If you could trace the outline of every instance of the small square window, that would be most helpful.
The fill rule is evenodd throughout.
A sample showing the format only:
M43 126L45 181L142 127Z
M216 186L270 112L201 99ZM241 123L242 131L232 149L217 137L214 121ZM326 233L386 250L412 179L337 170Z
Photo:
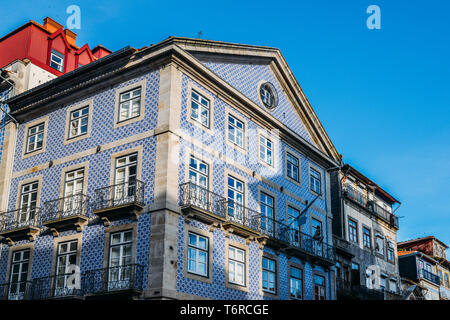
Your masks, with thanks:
M71 112L70 115L69 139L87 134L88 130L89 107L87 106L80 109Z
M64 68L64 55L58 51L52 50L50 60L50 66L55 69L61 72L63 72Z
M30 153L35 151L43 149L44 133L45 124L40 122L40 124L33 126L28 129L27 140L26 153Z
M133 118L139 117L141 110L141 91L143 90L139 87L134 89L124 92L119 95L119 115L118 122L120 122Z

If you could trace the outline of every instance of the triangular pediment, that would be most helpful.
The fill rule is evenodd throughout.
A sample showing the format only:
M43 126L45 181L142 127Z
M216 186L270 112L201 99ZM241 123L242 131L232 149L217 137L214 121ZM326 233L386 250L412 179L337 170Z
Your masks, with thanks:
M279 50L275 48L252 46L197 39L171 38L177 45L189 53L226 82L250 99L261 108L265 108L258 91L261 84L267 82L271 83L276 90L278 101L277 106L270 111L270 115L297 134L336 161L340 161L340 156L327 134L310 104Z

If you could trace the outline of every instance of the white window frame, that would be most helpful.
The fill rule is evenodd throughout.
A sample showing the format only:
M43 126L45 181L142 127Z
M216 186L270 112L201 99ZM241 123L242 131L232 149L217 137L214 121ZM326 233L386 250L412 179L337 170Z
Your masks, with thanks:
M71 265L76 265L78 257L78 239L76 239L57 243L59 244L57 246L56 260L55 279L54 296L64 296L69 294L74 290L67 287L70 275L68 270ZM61 250L63 246L67 246L67 250L61 253ZM62 278L63 282L62 287L58 281ZM64 271L62 272L60 271L61 267L61 264L63 264ZM75 263L70 263L71 258L75 260ZM75 244L74 250L72 245Z
M51 51L50 61L49 65L54 69L58 70L60 72L64 72L65 55L53 49ZM54 57L61 60L60 62L54 60ZM53 64L52 66L53 62L56 66L56 68Z
M315 295L316 287L318 288L319 299L317 300L326 300L326 277L322 275L318 274L314 274L313 277L313 288L314 300L316 297L316 293ZM315 278L318 277L319 277L323 279L323 286L321 285L316 284ZM323 299L320 298L323 297Z
M211 129L211 111L210 100L194 89L191 89L190 96L191 96L191 100L190 112L189 116L192 120L197 122L204 127L208 129ZM206 123L204 123L203 118L202 116L205 111L207 112ZM197 115L195 118L194 113L194 103L196 106L197 111ZM198 98L194 98L194 94L198 96ZM205 105L203 102L204 100L206 103Z
M258 156L260 161L267 165L271 167L274 167L274 144L272 140L260 134L259 136L258 143L259 146L258 151Z
M109 237L109 241L108 270L108 290L113 289L117 289L121 287L128 288L134 271L132 266L133 262L133 229L128 229L110 233ZM113 256L112 252L115 248L119 248L118 265L112 266ZM113 239L115 235L119 235L119 242L117 243L113 244ZM124 234L131 233L131 239L127 241ZM126 255L124 252L128 247L130 251L129 255ZM119 284L110 285L113 281L115 282L119 282Z
M20 199L19 210L17 220L18 224L26 223L32 220L36 219L36 210L39 199L39 181L34 181L21 185L20 192ZM33 200L33 194L34 194L37 199Z
M10 284L8 290L8 299L13 300L22 300L26 291L28 284L27 285L28 277L31 265L31 249L24 249L12 252L10 268L9 282ZM26 252L28 253L28 258L23 258ZM17 281L13 281L13 277L17 276ZM18 270L19 271L15 272L15 266L18 266ZM16 259L16 254L19 254L20 258ZM26 271L24 271L24 267L26 264ZM24 282L24 286L20 285ZM25 276L25 279L22 277ZM14 287L14 291L12 290Z
M303 300L303 269L290 265L289 268L289 282L290 286L289 295L291 299L298 300ZM293 276L291 270L292 272L292 269L298 270L300 275L300 277ZM297 294L299 290L301 294L299 298ZM291 294L294 289L295 291L295 295Z
M313 167L310 167L309 177L310 185L310 191L315 194L318 195L322 195L322 175L320 171ZM318 177L313 174L313 173L317 173L318 175ZM319 191L317 191L317 184L318 186Z
M245 204L245 182L237 178L232 175L227 175L227 196L228 202L227 211L227 215L234 220L238 222L243 222L245 217L244 216L245 212L244 208ZM237 184L242 185L242 190L238 189ZM233 182L234 180L233 185L230 185L230 178ZM230 196L230 191L232 192L233 196ZM241 201L237 200L240 198L237 196L240 196Z
M263 255L262 260L261 271L262 269L261 278L261 286L263 291L272 294L276 294L277 292L277 268L276 264L277 262L273 259L264 256ZM267 266L265 266L265 261L267 261ZM265 286L264 284L266 280L267 285ZM273 284L273 287L270 285Z
M188 268L187 272L190 273L205 277L209 277L209 238L190 231L188 233L188 249L187 268ZM204 262L200 261L199 256L200 258L199 252L207 254ZM201 263L205 265L205 273L200 272L198 267ZM203 247L199 246L200 238L206 240L206 245ZM195 237L197 245L195 245L190 242L191 236ZM191 270L191 261L193 261L196 270ZM195 252L195 259L192 259L191 252Z
M244 122L240 120L231 114L229 112L227 115L227 140L231 143L243 149L245 148L245 126ZM239 144L238 137L238 133L240 133L241 138ZM230 122L230 117L231 119L234 122ZM241 128L239 128L239 123L241 126ZM230 135L232 136L230 139Z
M240 248L230 245L228 247L228 281L229 283L241 286L246 286L246 251ZM237 267L240 267L242 271L241 281L239 281L237 273ZM236 256L237 252L241 253L242 259L239 260Z
M143 90L142 86L136 86L135 88L126 90L119 93L118 112L118 124L135 118L139 118L141 115L141 109ZM123 118L122 115L124 111L123 106L128 103L127 115ZM134 104L136 102L138 103L137 114L134 114L135 109ZM131 96L125 99L122 97L127 94ZM140 92L137 96L133 94L138 91Z
M75 110L74 110L70 112L69 128L69 132L68 139L71 139L79 137L85 135L87 135L89 130L89 120L90 106L88 105ZM75 134L72 133L72 129L73 129L77 130ZM83 127L85 127L85 132L81 132ZM78 111L79 115L80 116L75 116L75 115ZM87 109L87 113L83 114L83 113ZM83 125L82 123L83 121L87 122Z
M296 156L291 152L290 151L286 151L285 155L286 157L286 177L296 183L300 183L300 158ZM291 170L293 174L293 169L290 170L290 167L296 167L297 169L297 179L296 179L292 176L291 176L290 172ZM296 165L292 163L293 162L289 160L289 156L296 159L297 163Z
M26 154L29 154L43 149L44 145L45 133L45 121L40 123L32 126L27 129L26 150ZM30 139L34 137L33 147L34 148L30 150L30 144L31 146ZM30 133L33 129L37 129L34 133ZM37 147L38 142L41 142L41 146ZM40 139L39 141L39 137L41 137Z
M275 236L274 231L275 233L275 197L272 195L264 191L260 191L259 194L260 216L261 216L261 229L265 230L269 235ZM272 203L270 205L270 199Z

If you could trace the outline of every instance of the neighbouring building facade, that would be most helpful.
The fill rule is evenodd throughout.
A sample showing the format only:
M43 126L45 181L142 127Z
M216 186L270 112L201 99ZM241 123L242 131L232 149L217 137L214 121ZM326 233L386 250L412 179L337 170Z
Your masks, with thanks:
M446 253L447 245L433 236L429 236L397 243L400 269L400 274L402 278L402 285L408 294L406 298L410 300L450 300L450 263L446 258Z
M400 205L400 202L374 182L350 165L346 164L339 171L331 172L331 189L333 220L333 235L337 258L336 267L337 295L339 299L365 299L388 300L401 299L401 290L397 256L397 242L398 218L393 211L394 204Z
M12 116L19 121L12 156L10 188L6 213L2 214L0 233L4 242L0 258L0 295L6 299L45 299L54 297L160 299L335 299L335 252L333 247L330 173L341 167L340 157L278 49L205 40L170 37L166 40L141 50L125 48L9 99L8 103ZM385 241L395 237L383 231Z
M7 206L11 169L13 165L13 151L16 134L16 125L12 118L7 115L8 107L5 101L13 96L24 92L84 65L92 62L111 53L111 51L99 45L91 51L87 43L81 47L76 46L76 34L47 16L42 24L32 21L25 24L15 30L0 38L0 68L1 72L0 85L0 211L5 211Z

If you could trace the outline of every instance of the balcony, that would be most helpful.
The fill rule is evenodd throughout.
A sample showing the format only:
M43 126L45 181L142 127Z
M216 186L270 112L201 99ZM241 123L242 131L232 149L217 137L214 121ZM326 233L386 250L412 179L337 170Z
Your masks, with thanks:
M29 239L30 241L34 241L36 236L39 232L38 219L39 208L35 207L25 207L23 208L14 210L2 214L0 225L0 236L4 237L11 246L17 240Z
M204 222L211 224L216 223L221 224L226 229L231 232L247 238L255 237L261 242L278 250L282 249L290 254L311 260L311 262L323 265L327 267L334 264L335 256L334 248L320 240L312 237L269 217L261 216L261 213L250 209L216 194L204 188L189 182L180 185L180 205L183 214L190 218L194 217Z
M343 195L346 196L346 197L364 208L368 209L368 203L366 195L354 188L350 186L344 184L343 189Z
M385 209L377 204L373 204L373 211L376 216L382 219L388 223L392 226L398 229L399 228L398 217Z
M132 264L127 265L87 271L83 275L81 281L81 287L86 299L94 299L133 298L139 295L143 292L144 278L143 265Z
M335 247L336 251L339 251L340 254L346 255L350 259L354 257L354 254L352 253L351 246L352 246L350 242L346 241L346 240L341 238L334 235L333 236L333 244Z
M79 232L81 232L83 227L88 221L87 210L88 212L88 197L81 194L71 196L46 202L44 206L44 209L41 213L41 220L44 226L46 226L52 231L54 236L58 236L59 232L69 229L75 229Z
M144 201L144 192L145 184L138 180L134 180L102 188L95 190L93 206L93 213L100 217L104 221L105 225L109 225L109 220L119 219L130 215L133 219L137 219L139 214L145 206Z
M71 274L64 274L60 275L56 275L47 277L38 278L33 280L31 286L29 297L29 299L34 300L61 299L82 299L82 292L80 288L76 288L76 282L72 278L77 275Z
M31 283L28 281L22 281L18 282L13 282L7 283L0 285L0 299L7 300L25 300L29 299L29 292L31 287Z
M222 197L202 187L190 182L180 185L180 196L181 198L180 202L182 213L189 218L194 217L203 222L210 224L217 222L221 223L226 221L225 214L225 199Z
M255 211L243 206L242 205L231 200L226 200L225 209L225 216L226 222L222 224L224 228L231 232L239 235L245 237L252 237L260 235L261 218L261 214L259 212Z
M437 275L433 274L433 273L428 271L424 269L423 268L420 272L420 278L426 279L427 280L437 285L438 286L440 286L440 277Z
M288 254L299 258L308 260L312 263L321 265L327 267L334 265L335 257L335 252L334 247L323 242L322 239L317 239L281 222L263 216L261 219L261 232L262 236L258 240L264 239L263 240L267 245L276 249L283 249Z
M231 232L245 237L249 237L258 235L260 230L260 214L257 212L225 198L191 182L180 184L180 204L182 212L186 217L190 218L194 217L199 220L208 224L221 224L226 229Z

